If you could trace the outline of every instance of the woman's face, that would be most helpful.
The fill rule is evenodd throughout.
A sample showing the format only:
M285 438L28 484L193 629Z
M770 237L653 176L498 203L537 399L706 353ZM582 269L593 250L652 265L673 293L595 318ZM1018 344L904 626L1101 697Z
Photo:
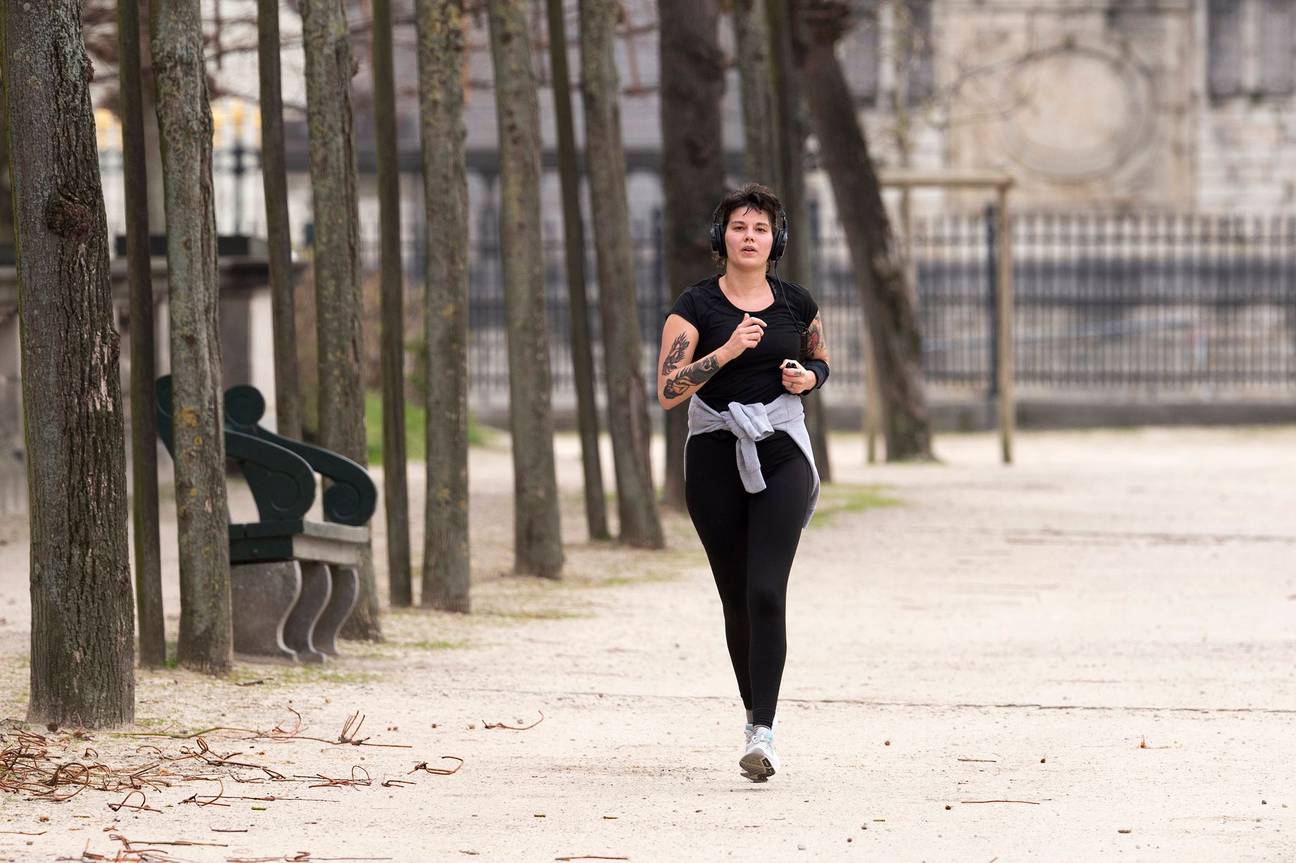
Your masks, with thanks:
M771 251L773 240L772 220L770 215L758 209L748 207L744 209L736 209L730 214L725 233L725 242L729 266L736 266L742 269L755 269L764 270Z

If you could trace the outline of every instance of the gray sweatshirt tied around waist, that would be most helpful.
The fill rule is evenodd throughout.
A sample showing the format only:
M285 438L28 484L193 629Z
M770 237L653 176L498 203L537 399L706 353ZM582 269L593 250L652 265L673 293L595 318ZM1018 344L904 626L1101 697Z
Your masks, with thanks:
M813 483L802 528L809 525L819 497L820 481L804 416L804 409L801 398L791 393L784 393L768 404L730 402L726 411L716 411L696 396L691 398L688 411L688 437L722 429L732 432L737 438L735 447L738 470L746 492L754 494L766 490L766 485L761 469L756 443L779 431L787 432L804 454L812 470Z

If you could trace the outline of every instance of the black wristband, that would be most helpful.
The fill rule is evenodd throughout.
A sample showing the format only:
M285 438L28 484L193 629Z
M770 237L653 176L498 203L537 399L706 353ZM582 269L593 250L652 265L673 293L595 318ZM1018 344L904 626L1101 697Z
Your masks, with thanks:
M825 361L817 359L810 359L802 363L803 367L814 372L816 376L816 385L812 389L820 389L829 377L829 366Z

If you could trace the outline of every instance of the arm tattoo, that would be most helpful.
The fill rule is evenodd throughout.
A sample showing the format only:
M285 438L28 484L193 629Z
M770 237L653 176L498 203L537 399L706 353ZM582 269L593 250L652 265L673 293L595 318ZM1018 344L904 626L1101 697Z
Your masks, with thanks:
M687 336L684 332L677 336L668 352L661 369L662 375L668 375L677 368L685 355L689 344Z
M826 350L826 340L823 334L822 326L820 317L817 315L811 324L809 330L809 338L808 347L810 355L813 356L821 350Z
M714 356L709 356L686 367L680 371L672 378L666 381L663 388L663 395L668 399L675 398L684 394L693 387L700 387L720 370L720 364Z

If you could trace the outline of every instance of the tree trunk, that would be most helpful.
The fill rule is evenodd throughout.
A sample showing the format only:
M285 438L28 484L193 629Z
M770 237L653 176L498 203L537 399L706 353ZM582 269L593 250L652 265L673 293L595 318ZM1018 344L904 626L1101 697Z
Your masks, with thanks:
M708 234L712 212L724 195L725 173L721 120L724 85L723 57L717 42L717 5L715 0L661 0L659 7L659 50L660 88L665 273L672 302L689 285L715 272ZM687 432L687 411L681 408L667 412L664 504L679 509L684 509L684 444Z
M413 605L411 575L409 517L406 464L404 372L404 325L399 174L392 41L391 0L373 0L373 85L381 244L381 365L383 420L383 460L390 601L393 606L406 607Z
M139 42L141 73L141 100L143 120L143 132L146 172L149 177L161 177L164 171L163 167L156 95L156 82L153 67L150 32L151 20L151 0L137 0L138 14L141 24ZM148 216L151 232L161 232L165 230L166 218L163 182L149 183L146 192Z
M468 201L461 69L465 48L463 0L416 0L416 21L420 90L420 113L426 224L426 275L424 311L426 346L426 455L427 487L421 601L422 606L466 613L470 610L470 564L468 502L468 379L467 350L468 310Z
M774 34L771 47L775 108L773 127L777 129L776 145L778 164L776 173L780 192L791 226L785 266L792 280L813 292L809 216L806 200L805 171L805 145L807 129L800 73L794 59L789 0L768 0L769 31ZM832 472L827 440L827 418L821 394L811 391L803 400L815 463L822 482L831 482Z
M343 0L302 0L310 164L315 230L315 269L320 444L365 466L367 462L362 365L362 317L359 260L356 166L350 88L353 65ZM360 596L342 631L344 638L382 640L371 545L362 551Z
M187 667L223 674L232 662L232 626L230 610L228 511L226 496L221 353L218 332L218 292L216 238L212 178L212 126L203 56L200 0L152 4L152 56L162 150L167 239L173 405L173 438L181 591L180 662Z
M155 376L154 306L149 245L148 190L142 99L139 7L131 2L117 5L119 83L122 130L128 277L130 299L131 441L132 453L135 580L138 618L140 664L144 667L162 667L165 663L164 615L161 580L157 459L157 438L154 385Z
M7 142L8 138L7 126L3 111L0 111L0 247L12 246L14 241L14 223L12 185L9 163Z
M873 352L883 407L884 430L888 461L933 459L921 364L922 352L914 298L881 195L881 188L833 46L844 30L849 13L844 3L800 0L796 9L806 36L798 44L799 63L818 140L820 160L827 170L854 267Z
M554 460L540 203L540 125L524 0L488 0L501 170L500 231L510 373L510 419L515 481L515 568L517 572L559 578L563 561L559 504Z
M277 432L285 437L301 439L303 423L298 367L294 299L294 276L291 255L291 240L287 191L280 66L279 0L258 0L258 53L260 84L262 171L266 213L271 289Z
M778 184L778 146L772 72L770 58L771 41L766 9L767 0L736 0L733 13L737 58L741 90L742 115L744 134L744 172L748 180L769 185Z
M8 3L0 8L0 55L3 59L4 109L12 174L18 284L24 420L29 489L31 636L29 721L97 727L134 720L133 626L118 338L113 316L105 216L89 90L91 67L83 46L77 0L49 0L43 3Z
M638 547L661 548L664 544L650 464L651 431L647 409L647 390L642 371L643 360L637 306L619 107L619 83L614 58L615 26L618 10L615 0L580 0L582 76L587 153L599 287L599 303L603 332L608 424L612 441L620 523L620 541Z
M584 230L579 198L580 174L575 146L563 4L562 0L546 0L552 83L563 211L563 230L569 299L573 372L577 399L578 425L581 440L587 522L591 540L610 539L599 449L599 423L596 404L594 364L586 287Z

